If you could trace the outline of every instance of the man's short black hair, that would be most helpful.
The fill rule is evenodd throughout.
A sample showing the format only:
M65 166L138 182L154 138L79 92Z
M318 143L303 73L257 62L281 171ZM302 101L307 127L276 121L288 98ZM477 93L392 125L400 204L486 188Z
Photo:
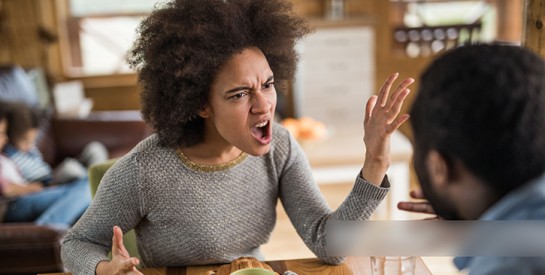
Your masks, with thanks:
M474 174L502 195L520 186L544 173L545 169L545 63L541 58L527 49L521 47L495 44L489 45L477 45L463 46L446 53L431 64L421 77L419 90L410 112L415 141L415 157L424 157L430 149L438 150L448 161L459 160Z

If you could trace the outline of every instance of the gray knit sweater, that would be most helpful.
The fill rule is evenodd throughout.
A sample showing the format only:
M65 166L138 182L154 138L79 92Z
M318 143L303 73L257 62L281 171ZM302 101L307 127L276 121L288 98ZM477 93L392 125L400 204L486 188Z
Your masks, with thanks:
M124 232L135 228L139 252L143 266L179 266L201 264L227 263L241 256L250 256L261 258L259 247L267 242L276 220L276 202L280 199L295 228L308 247L320 258L329 263L339 263L343 259L327 257L325 249L325 225L328 219L351 220L367 220L388 192L389 184L385 179L380 188L355 175L355 184L352 191L340 207L334 213L328 207L313 178L309 164L297 142L290 136L287 130L275 124L273 128L274 137L270 152L260 157L249 156L239 164L225 171L211 172L197 172L184 165L174 149L158 146L158 137L154 135L144 140L125 156L116 162L103 178L92 204L65 238L62 247L62 259L66 268L75 274L93 274L99 261L108 259L107 254L111 247L113 226L118 224Z

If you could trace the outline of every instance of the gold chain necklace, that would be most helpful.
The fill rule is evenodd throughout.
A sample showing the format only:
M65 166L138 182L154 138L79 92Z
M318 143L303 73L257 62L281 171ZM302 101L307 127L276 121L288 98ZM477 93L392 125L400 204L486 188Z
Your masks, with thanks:
M228 162L220 164L212 165L202 164L198 164L190 160L185 156L179 147L176 151L180 159L184 165L193 170L204 172L214 172L227 170L235 166L245 160L247 156L246 152L241 152L241 154L236 158Z

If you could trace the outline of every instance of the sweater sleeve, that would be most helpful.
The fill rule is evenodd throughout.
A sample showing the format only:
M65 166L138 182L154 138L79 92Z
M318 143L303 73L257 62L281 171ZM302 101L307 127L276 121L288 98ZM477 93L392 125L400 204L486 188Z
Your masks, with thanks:
M134 155L128 155L119 160L107 171L102 180L95 196L90 206L63 240L61 251L62 260L66 268L74 274L95 274L96 265L101 261L109 259L107 255L111 249L114 225L118 225L124 233L135 227L142 217L141 207L142 203L139 187L139 169Z
M329 219L357 221L369 219L389 190L389 183L386 177L380 187L376 186L362 178L359 174L355 176L355 183L351 192L337 210L332 212L328 206L313 177L309 163L296 140L289 136L289 142L286 162L281 173L280 182L280 197L283 205L292 223L305 243L314 254L326 263L339 264L345 259L341 257L328 257L326 249L326 224Z

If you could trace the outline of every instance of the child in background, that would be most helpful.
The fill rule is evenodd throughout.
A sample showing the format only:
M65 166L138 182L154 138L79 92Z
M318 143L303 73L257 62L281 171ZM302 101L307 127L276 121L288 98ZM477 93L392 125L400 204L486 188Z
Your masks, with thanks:
M8 118L10 126L7 133L9 141L7 145L3 148L3 153L15 162L24 178L28 181L35 182L41 182L48 185L60 184L70 182L77 179L84 179L87 175L87 167L95 163L102 162L108 159L108 154L106 148L100 142L90 142L84 149L78 159L71 158L67 158L62 162L53 170L49 164L44 161L42 156L36 145L36 142L43 116L40 110L31 108L22 103L8 103L9 107Z
M11 199L5 217L4 222L33 222L37 224L51 225L63 228L68 228L72 226L86 209L90 203L91 198L88 180L85 173L74 173L69 169L63 168L64 179L68 179L61 185L47 186L52 183L57 183L51 168L43 159L35 144L39 126L40 114L22 104L14 103L0 103L0 113L4 114L0 121L0 134L2 134L0 144L5 155L1 159L2 172L0 176L3 195Z
M0 157L0 195L9 198L11 198L37 192L43 190L43 185L38 182L26 182L19 172L14 162L10 159L2 154ZM4 147L8 140L7 135L7 109L4 103L0 103L0 148Z

